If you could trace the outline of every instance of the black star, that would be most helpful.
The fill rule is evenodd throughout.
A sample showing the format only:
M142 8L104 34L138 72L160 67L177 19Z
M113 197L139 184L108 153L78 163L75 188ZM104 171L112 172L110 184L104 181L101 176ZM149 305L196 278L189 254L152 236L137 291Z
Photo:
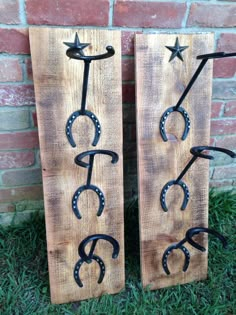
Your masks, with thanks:
M76 48L78 49L80 54L84 56L83 49L90 45L90 43L80 43L79 36L78 38L78 34L76 31L75 38L75 39L73 43L65 42L63 43L66 45L71 48Z
M172 52L171 56L169 60L169 62L173 60L176 56L177 57L182 61L183 61L183 58L181 52L188 48L190 46L180 46L179 43L178 37L177 37L175 42L175 46L164 46Z

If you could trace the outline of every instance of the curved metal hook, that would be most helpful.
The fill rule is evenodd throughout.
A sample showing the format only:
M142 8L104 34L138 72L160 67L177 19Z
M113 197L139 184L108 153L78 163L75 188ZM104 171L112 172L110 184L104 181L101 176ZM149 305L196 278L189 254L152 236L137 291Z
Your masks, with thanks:
M66 125L66 135L68 140L72 147L76 147L76 144L72 135L72 126L76 118L80 116L86 116L91 119L94 125L95 129L95 135L92 144L94 146L96 146L100 138L101 132L101 125L97 117L90 111L86 110L82 111L83 110L79 110L74 112L73 112L68 119Z
M113 47L109 45L109 46L106 47L107 52L103 54L92 56L86 56L82 54L81 53L81 49L75 48L74 47L70 48L66 51L66 55L70 58L73 59L82 60L88 62L90 62L94 60L99 60L108 58L114 55L115 53L115 51Z
M190 151L194 156L203 158L211 160L215 158L211 155L200 153L205 150L212 151L216 151L221 152L228 155L232 158L236 158L236 154L232 151L224 148L219 147L207 146L195 146L190 149Z
M170 180L172 181L167 182L162 189L160 197L160 200L162 208L166 213L168 210L166 203L166 195L169 188L174 185L179 185L182 189L184 193L184 197L183 202L181 208L181 210L185 210L187 206L190 197L190 193L187 185L182 181Z
M168 266L168 257L172 251L176 249L180 249L184 254L185 256L185 260L183 268L183 272L185 272L188 268L190 260L190 254L187 248L181 244L178 243L170 246L166 249L162 257L162 264L163 268L167 275L170 275L170 272Z
M99 285L102 282L105 275L105 265L103 261L100 257L96 255L92 255L91 258L91 260L95 260L98 264L100 268L100 273L99 278L97 282ZM76 264L74 270L74 278L79 287L83 287L83 284L81 280L79 275L80 269L82 265L85 261L82 259L80 259ZM86 262L88 263L92 262L90 261L91 262Z
M97 154L101 154L108 155L112 157L111 163L113 164L117 163L119 158L118 154L112 151L108 150L90 150L81 153L75 157L75 163L80 166L86 168L88 168L92 165L89 163L85 163L87 162L82 161L83 158L87 156L93 156L93 157Z
M190 128L190 119L188 114L184 108L182 107L175 108L177 107L175 106L171 106L173 107L170 107L165 111L161 117L159 129L160 129L160 133L162 138L165 142L168 141L168 140L165 129L165 124L170 113L174 112L179 112L182 116L184 120L185 124L185 126L183 134L181 138L183 140L185 140L187 138Z
M224 248L228 247L227 246L227 241L223 235L212 229L201 227L196 227L192 228L191 227L188 231L187 229L186 235L185 237L189 244L190 244L197 249L203 252L207 250L205 248L194 241L192 239L193 236L198 234L202 232L214 235L215 236L222 242Z
M79 210L78 205L79 198L82 192L86 190L90 190L94 191L97 195L99 199L99 207L97 211L97 216L100 216L102 213L104 209L105 205L105 197L103 193L97 186L93 185L89 184L91 185L84 185L78 188L74 194L72 200L72 208L74 213L78 219L81 219L82 217Z
M106 240L106 241L110 242L113 247L113 249L112 258L115 259L118 257L120 248L119 245L119 243L112 237L108 235L104 234L95 234L90 236L89 236L82 241L79 246L78 251L81 258L85 261L89 263L91 260L91 258L95 249L97 241L100 239ZM91 247L90 251L88 255L85 252L85 248L88 243L92 241L93 242L91 246Z

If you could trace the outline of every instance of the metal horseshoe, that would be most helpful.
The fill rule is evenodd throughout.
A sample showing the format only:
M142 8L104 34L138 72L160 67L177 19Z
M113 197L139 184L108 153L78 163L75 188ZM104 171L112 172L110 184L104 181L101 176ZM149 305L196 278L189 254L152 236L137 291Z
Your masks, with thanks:
M195 248L203 252L207 250L205 248L194 241L192 239L193 236L203 232L206 233L211 234L217 237L222 243L224 248L228 247L227 246L227 242L224 236L219 233L216 231L215 230L202 227L193 227L195 228L190 228L186 233L186 239L190 245L191 245Z
M89 73L90 65L91 61L105 59L110 57L114 55L116 50L111 46L106 46L107 53L102 54L94 56L85 56L83 50L85 48L91 44L87 43L80 43L80 41L77 33L76 32L74 43L63 42L66 45L70 47L67 49L66 54L69 58L84 61L84 69L83 82L82 95L81 106L80 110L73 112L68 119L66 125L66 135L68 140L72 147L76 147L74 139L72 135L72 126L76 118L80 116L86 116L91 119L94 125L95 129L95 135L92 144L94 146L96 146L100 138L101 132L101 125L98 119L95 114L90 111L86 110L86 103L88 84Z
M202 232L208 233L213 235L217 237L222 243L224 248L228 247L227 246L227 242L224 236L214 230L202 227L195 227L187 230L186 235L185 233L185 238L179 242L175 244L170 245L165 251L162 257L162 266L164 270L167 275L171 275L168 266L168 258L171 252L176 249L180 249L184 254L185 256L185 260L183 268L183 272L186 272L188 268L190 261L190 253L186 247L182 245L187 242L192 246L197 249L203 252L206 250L205 248L194 241L192 239L193 236Z
M184 193L184 197L183 202L181 208L181 210L185 210L187 206L188 202L190 198L190 194L188 186L181 180L191 166L197 159L198 158L202 158L211 160L215 158L214 157L210 155L201 153L205 150L212 151L218 151L226 154L235 159L236 155L234 152L223 148L218 147L206 146L197 146L191 148L190 151L193 156L192 158L181 173L180 174L176 180L172 180L166 183L162 189L160 197L160 200L162 208L166 213L168 210L166 203L166 195L169 188L174 185L179 185L182 189Z
M192 77L184 91L175 106L170 107L165 111L161 117L160 122L159 128L161 136L163 140L164 141L168 141L167 134L166 136L165 126L168 116L173 112L179 112L182 116L184 120L185 124L185 126L183 134L181 139L184 140L187 138L190 128L190 120L189 116L187 112L181 105L196 80L206 64L209 59L216 59L230 57L236 56L236 53L217 52L217 53L208 54L196 56L198 57L196 58L202 60L193 76Z
M163 268L167 275L171 274L170 273L168 266L168 257L172 251L176 249L180 249L183 253L185 256L185 260L183 268L183 272L185 272L188 268L190 261L190 254L188 250L185 246L182 245L182 242L181 242L177 244L174 244L168 247L165 251L162 258L162 264Z
M101 239L110 242L113 247L112 259L116 259L118 257L120 248L118 242L112 237L108 235L104 234L95 234L90 236L89 236L82 241L79 246L78 251L79 255L81 258L76 264L74 270L74 278L79 287L83 287L83 285L79 275L80 269L83 263L85 262L89 264L92 263L93 260L97 262L100 268L100 273L98 281L98 285L102 282L105 275L105 265L103 261L99 256L94 254L94 251L98 240ZM90 242L92 242L88 256L86 253L85 250L86 245Z
M108 155L112 157L111 163L113 164L117 163L118 159L118 154L112 151L106 150L90 150L92 151L87 151L80 154L75 157L75 163L80 166L88 169L87 180L86 184L82 186L79 187L75 192L72 199L72 209L77 218L80 219L82 218L80 211L78 207L78 201L80 196L82 192L86 190L90 190L94 191L97 195L99 200L99 207L97 212L97 216L101 215L105 206L105 197L101 189L96 186L91 184L91 180L93 168L94 158L96 154L99 154ZM87 156L89 156L89 161L88 163L83 161L83 158Z

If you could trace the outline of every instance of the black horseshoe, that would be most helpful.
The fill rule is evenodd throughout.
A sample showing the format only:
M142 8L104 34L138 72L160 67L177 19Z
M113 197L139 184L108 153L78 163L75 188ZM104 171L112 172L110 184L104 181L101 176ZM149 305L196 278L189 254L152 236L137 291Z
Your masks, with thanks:
M89 43L80 43L80 41L77 32L75 35L74 43L63 42L64 44L70 47L66 52L66 54L69 58L84 61L84 69L83 82L82 93L81 106L80 110L76 111L72 114L70 116L67 121L66 126L66 135L68 140L72 147L76 147L76 145L72 135L72 125L75 119L80 116L86 116L90 118L94 124L95 128L95 134L94 139L92 143L93 146L96 146L100 138L101 132L101 125L98 119L95 114L90 111L86 110L86 100L87 96L88 82L90 66L91 61L105 59L110 57L114 55L116 50L111 46L106 46L107 53L95 56L85 56L83 51L86 47L90 45Z
M169 275L170 273L167 262L168 261L168 257L172 250L177 249L181 249L182 251L185 255L185 262L183 268L184 273L188 268L190 261L190 254L186 247L182 246L187 242L192 246L197 249L203 252L207 250L205 248L194 241L192 239L193 236L202 232L208 233L213 235L217 237L222 243L224 248L228 247L227 246L227 241L223 235L214 230L202 227L194 227L192 228L191 228L186 231L185 238L179 242L175 244L170 245L165 251L162 257L162 266L166 274Z
M100 216L102 213L104 209L105 205L105 198L103 192L96 186L92 185L86 186L88 185L84 185L80 187L79 187L74 194L72 200L72 208L74 213L78 219L80 219L82 218L78 207L78 201L80 196L82 192L86 190L90 190L94 191L97 195L99 199L99 207L97 212L97 216Z
M119 247L119 243L112 237L108 235L104 234L96 234L89 236L82 241L79 246L78 251L80 256L84 261L89 262L91 261L91 256L93 253L95 249L96 244L99 239L105 240L109 242L110 242L113 247L113 249L112 258L115 259L118 257L120 248ZM91 246L90 252L89 255L86 254L85 249L86 245L91 241L93 242Z
M66 125L66 135L68 140L72 147L76 147L76 145L74 139L72 135L72 127L73 123L77 117L81 116L85 116L89 117L92 121L94 125L95 129L95 135L92 144L94 146L96 146L100 138L101 132L101 125L97 117L91 112L85 109L83 113L82 110L77 110L79 111L75 111L68 119Z
M97 282L99 285L102 282L105 275L105 265L102 259L98 256L94 254L91 256L91 260L95 260L98 264L100 268L100 273L99 278ZM83 284L81 280L79 275L80 269L82 265L85 261L82 259L80 259L76 264L74 270L74 278L79 287L83 287Z
M115 53L115 51L113 47L111 46L107 46L106 48L107 52L103 54L92 56L88 56L82 55L80 51L76 48L70 48L66 51L66 55L70 58L72 59L81 60L89 62L96 60L106 59L112 57Z
M208 228L200 227L193 227L195 228L190 228L186 233L186 239L188 242L190 244L195 248L203 252L207 250L205 248L194 241L192 239L193 236L203 232L206 233L211 234L217 237L222 243L224 248L228 247L227 246L227 241L225 237L216 231Z
M174 111L177 111L181 113L184 119L185 123L185 128L184 132L182 136L182 140L185 140L189 132L190 128L190 120L189 116L186 111L186 110L180 107L191 88L201 72L209 59L216 59L229 57L236 56L236 52L232 53L219 52L215 53L214 53L197 56L198 57L196 58L201 60L201 62L193 75L184 91L178 101L176 105L167 109L161 117L160 123L159 126L160 133L163 140L164 141L168 141L165 130L165 121L170 113Z
M161 204L162 208L166 213L168 210L166 203L166 194L169 188L174 185L179 185L182 189L184 193L184 197L183 202L181 208L181 210L185 210L187 206L190 196L189 190L187 185L182 181L181 180L177 182L178 181L172 180L167 183L166 183L162 189L161 194Z
M169 107L163 114L160 121L160 133L162 138L165 142L168 141L168 140L165 129L165 125L168 117L170 113L174 112L179 112L182 116L185 122L185 126L183 134L181 139L184 140L187 138L190 128L190 119L188 114L184 108L182 107L175 108L175 106L171 106L173 107Z
M202 158L210 160L214 159L214 157L208 154L205 154L201 152L205 150L212 151L218 151L226 154L235 159L236 155L233 151L231 151L220 147L204 146L198 146L190 148L190 151L193 156L192 158L185 167L176 180L172 180L165 184L161 191L160 200L162 208L164 211L168 211L168 209L166 203L166 194L171 185L178 185L183 188L184 194L184 199L181 208L181 210L185 210L186 207L188 203L190 197L190 193L188 188L186 184L182 181L181 180L191 166L197 159L198 158Z
M165 250L165 251L162 258L162 265L164 270L167 275L170 275L170 272L168 266L168 257L172 251L176 249L180 249L184 254L185 256L185 260L183 268L183 272L187 272L186 271L188 268L190 261L190 254L188 250L185 246L177 244L175 244L170 246Z
M111 163L113 164L117 163L118 159L119 159L118 154L112 151L106 150L92 150L84 152L83 152L76 156L75 158L75 162L77 165L88 169L87 180L86 184L82 186L79 187L75 192L72 198L72 209L77 218L80 219L82 218L80 211L78 207L78 201L80 196L82 192L86 190L90 190L94 191L97 195L99 199L99 205L97 213L97 217L101 215L104 209L105 205L105 197L103 193L100 188L96 186L91 184L91 180L94 160L95 155L98 154L108 155L112 157ZM84 162L83 159L87 156L89 156L89 162Z
M104 234L95 234L90 236L89 236L82 241L79 246L78 251L79 255L81 258L76 264L74 268L74 278L79 287L83 287L83 283L82 282L79 275L80 269L83 263L85 262L89 264L94 260L97 262L100 268L100 273L99 278L97 282L99 284L103 281L105 274L106 269L103 261L99 256L94 254L95 248L98 240L101 239L105 240L109 242L110 242L113 247L112 259L116 259L118 257L120 248L118 242L112 237L108 235ZM90 242L92 242L88 256L86 253L85 250L86 245Z

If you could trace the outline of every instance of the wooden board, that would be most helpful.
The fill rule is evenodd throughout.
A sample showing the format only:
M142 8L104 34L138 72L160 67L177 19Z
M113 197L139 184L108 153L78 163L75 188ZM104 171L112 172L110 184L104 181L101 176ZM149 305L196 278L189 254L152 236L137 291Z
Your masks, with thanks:
M121 40L119 31L71 29L30 28L30 40L33 68L42 165L46 223L48 260L50 281L51 299L53 303L62 303L96 297L106 293L117 293L124 287L124 240L123 207L123 168L122 145L122 111L121 88ZM87 55L94 55L106 53L106 46L112 45L116 52L112 58L91 62L86 109L93 112L99 119L102 130L101 137L96 147L91 146L94 135L94 126L90 119L81 116L74 123L73 134L77 147L71 147L65 135L65 128L68 117L75 111L80 109L83 77L84 62L70 59L66 55L67 47L62 42L74 42L76 30L82 43L92 43L83 51ZM71 208L72 196L79 186L86 184L87 170L74 164L75 155L91 149L99 149L112 150L120 156L117 164L111 164L111 158L104 155L96 155L93 168L92 183L100 188L105 195L106 205L102 215L97 217L98 200L96 195L92 192L83 192L80 198L79 204L82 216L81 221L76 218ZM112 259L112 246L104 240L98 242L94 253L102 258L106 267L105 277L102 283L98 285L99 267L96 262L89 264L84 263L80 272L83 288L78 287L73 276L74 266L79 259L78 252L78 247L81 241L88 236L96 233L107 234L113 237L119 242L120 248L118 259Z
M212 61L209 61L182 105L187 111L191 120L191 127L189 135L185 141L181 141L184 125L183 117L178 113L172 113L166 123L166 128L170 141L164 142L160 136L159 125L161 116L167 108L176 104L184 89L200 63L196 58L197 55L213 52L213 34L137 34L135 48L136 64L136 98L138 157L139 196L139 213L142 281L144 286L150 285L151 289L160 288L206 278L207 272L207 253L202 253L187 245L191 255L190 265L187 271L183 272L184 257L181 251L175 251L169 256L168 263L171 274L167 276L162 267L162 255L168 246L183 239L187 229L197 226L208 226L208 178L209 166L207 160L198 159L183 179L190 189L190 201L185 211L180 210L184 194L179 186L172 186L167 194L168 213L162 210L160 202L160 195L162 187L170 180L176 179L185 166L192 157L189 151L192 146L203 145L209 145L210 127L210 115L212 72ZM190 46L183 53L184 63L176 57L172 62L168 62L172 53L164 46L174 46L177 35L181 46ZM198 241L207 248L207 238L199 235Z

